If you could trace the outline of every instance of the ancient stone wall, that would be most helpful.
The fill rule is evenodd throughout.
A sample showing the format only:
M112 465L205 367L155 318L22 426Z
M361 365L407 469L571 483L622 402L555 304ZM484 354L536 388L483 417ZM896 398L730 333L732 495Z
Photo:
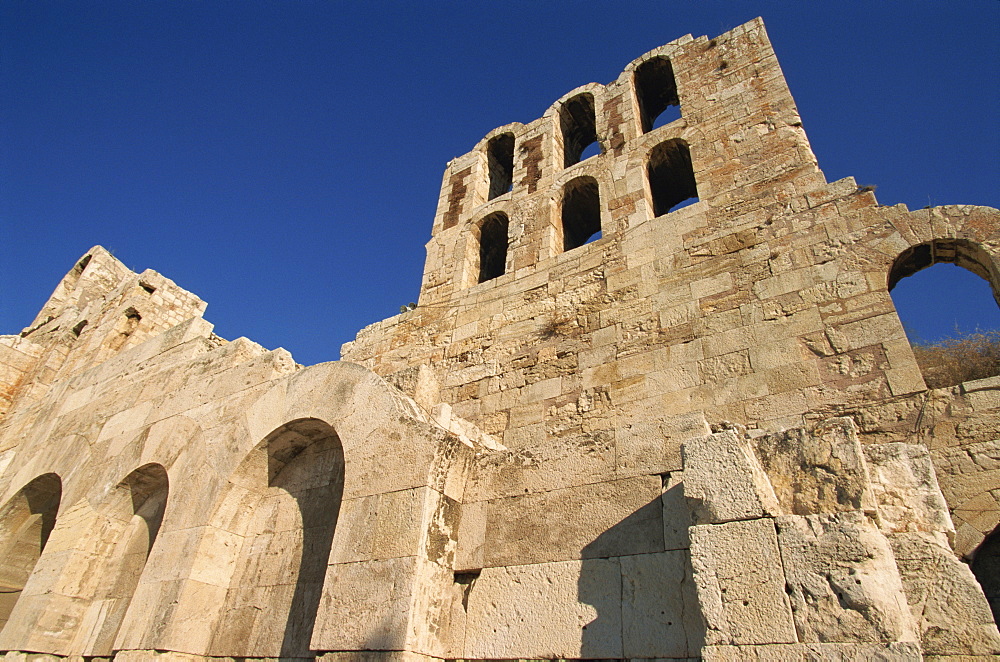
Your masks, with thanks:
M0 336L0 645L17 662L36 654L120 659L297 658L339 660L514 659L897 659L1000 654L1000 640L985 597L962 558L987 567L984 542L1000 521L1000 377L928 391L887 291L901 278L938 261L955 262L999 284L1000 212L984 207L885 208L850 179L828 184L819 170L760 19L712 39L684 37L640 57L609 85L589 84L564 95L537 121L500 127L446 168L417 309L367 327L342 349L344 362L298 367L287 352L214 336L201 300L151 270L136 275L97 246L68 273L34 322L18 336Z

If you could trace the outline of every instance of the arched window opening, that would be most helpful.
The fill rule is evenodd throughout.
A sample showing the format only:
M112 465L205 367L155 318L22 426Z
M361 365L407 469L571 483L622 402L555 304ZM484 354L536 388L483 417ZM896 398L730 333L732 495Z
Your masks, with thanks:
M163 465L151 463L134 470L115 487L101 508L103 526L94 545L100 546L111 540L117 541L108 555L93 602L101 606L93 612L97 621L89 630L94 634L87 651L87 655L108 655L112 653L115 639L124 619L162 524L168 495L168 477Z
M61 479L55 474L49 473L37 477L20 490L0 511L0 631L5 626L20 596L44 549L54 525L61 498Z
M896 259L889 273L887 285L925 381L929 388L941 388L1000 374L1000 308L997 304L997 279L991 259L981 247L966 240L950 238L936 240L910 247Z
M642 132L645 133L680 118L679 99L674 74L669 59L663 56L657 56L643 63L635 70L634 85L639 107Z
M491 139L488 144L487 154L489 177L489 190L488 201L509 192L512 188L513 176L514 136L510 133L505 133Z
M211 655L231 657L314 657L309 648L341 502L344 479L343 447L334 429L322 420L307 418L286 423L267 436L236 469L229 490L217 510L213 525L242 540L237 551L221 617L211 647ZM246 518L232 518L231 512L246 512ZM252 631L259 636L248 637L243 634ZM273 632L283 633L280 637L266 635Z
M478 282L481 283L499 277L505 273L509 239L508 234L509 223L506 215L500 212L487 216L480 228L480 265Z
M647 172L655 217L660 216L680 207L684 203L691 204L698 201L698 194L690 154L687 146L682 140L670 140L653 147L649 157Z
M601 224L600 197L597 181L590 177L579 177L568 183L564 189L561 215L563 238L563 250L567 251L585 244L594 239L602 231Z
M1000 623L1000 528L993 531L984 541L976 551L971 564L971 570L982 588L991 609L995 621Z
M594 149L587 150L593 143L598 143L596 150L598 154L602 152L596 130L596 120L594 100L592 94L580 94L566 101L560 109L559 117L563 144L564 167L569 167L581 161L585 151L592 156Z

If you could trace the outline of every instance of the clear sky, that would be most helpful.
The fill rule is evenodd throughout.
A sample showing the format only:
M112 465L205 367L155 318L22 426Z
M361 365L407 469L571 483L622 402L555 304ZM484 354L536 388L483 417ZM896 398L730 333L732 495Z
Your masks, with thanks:
M957 203L1000 206L998 115L1000 96L1000 3L995 0L816 2L702 0L689 2L425 2L413 3L158 1L141 2L4 0L0 13L0 333L16 333L30 322L62 276L91 245L102 244L133 270L153 268L210 303L206 316L223 338L246 336L270 348L284 346L306 365L339 357L339 346L363 326L396 314L400 305L415 301L444 166L502 123L535 120L554 100L583 83L610 83L633 58L685 34L715 36L758 15L763 16L821 167L830 181L853 175L862 185L876 185L879 202L913 207ZM927 286L916 287L910 323L925 339L959 328L1000 328L1000 315L981 278L982 288L972 294L947 282L936 304ZM962 305L974 318L957 320L945 304ZM946 264L929 273L957 271Z

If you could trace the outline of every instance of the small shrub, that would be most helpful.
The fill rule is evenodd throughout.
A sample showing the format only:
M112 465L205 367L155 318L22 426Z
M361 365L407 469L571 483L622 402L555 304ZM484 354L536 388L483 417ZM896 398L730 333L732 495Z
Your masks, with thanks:
M969 381L1000 375L1000 329L983 332L977 332L932 343L914 343L912 348L928 388L939 388L957 385Z

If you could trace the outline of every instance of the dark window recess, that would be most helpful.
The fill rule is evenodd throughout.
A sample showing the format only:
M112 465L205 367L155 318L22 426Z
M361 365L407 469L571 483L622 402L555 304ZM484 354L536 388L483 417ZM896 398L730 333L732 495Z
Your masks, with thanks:
M481 570L476 569L471 571L454 573L454 583L461 587L462 593L462 603L464 611L468 611L468 607L469 595L476 581L481 574Z
M493 199L510 191L512 187L513 177L514 134L506 133L495 137L488 143L487 153L489 174L489 192L488 199Z
M634 75L634 83L640 111L640 118L643 134L681 117L680 116L679 97L672 67L667 57L660 56L648 60L637 68Z
M87 255L78 262L73 271L75 276L82 275L83 272L89 264L92 259L92 255Z
M483 222L480 229L480 265L478 282L481 283L499 277L505 273L506 262L508 247L508 219L506 215L498 212L487 217Z
M567 251L585 244L601 231L600 197L598 185L595 179L588 177L580 177L569 182L564 189L562 208L563 249Z
M665 214L687 200L697 201L698 195L688 146L681 140L669 140L654 147L650 154L647 170L655 217Z
M597 141L595 109L593 96L589 94L581 94L566 101L561 107L559 116L563 140L564 167L568 167L580 162L586 148ZM602 152L599 144L597 154Z
M119 320L116 326L116 333L112 338L110 342L110 348L115 351L121 350L123 348L137 328L141 320L141 316L134 308L130 307L125 311L123 316Z

